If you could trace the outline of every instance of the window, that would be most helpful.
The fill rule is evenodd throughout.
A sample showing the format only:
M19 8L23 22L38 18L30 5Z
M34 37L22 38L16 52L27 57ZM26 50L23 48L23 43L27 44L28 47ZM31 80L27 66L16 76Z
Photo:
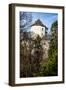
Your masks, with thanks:
M42 32L44 29L45 28L42 28Z
M42 35L43 37L43 32Z

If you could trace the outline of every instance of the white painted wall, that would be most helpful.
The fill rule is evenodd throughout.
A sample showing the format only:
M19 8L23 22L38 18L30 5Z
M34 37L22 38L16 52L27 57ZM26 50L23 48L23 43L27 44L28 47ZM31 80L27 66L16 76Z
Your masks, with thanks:
M9 39L8 32L8 24L9 26L8 21L8 16L9 18L8 13L8 4L11 3L20 3L35 4L40 4L44 5L42 4L47 5L60 5L58 6L62 5L60 6L65 6L65 16L66 14L66 0L0 0L0 90L66 90L66 77L65 79L65 83L64 84L46 85L33 86L19 87L12 87L8 86L8 59L9 61L8 56L9 52L7 51L9 50L8 47L8 39L9 41L8 37ZM65 65L66 63L66 54L65 56ZM65 70L65 77L66 75L66 69ZM66 45L66 40L65 40L65 47ZM65 24L65 29L66 27L66 23ZM66 52L66 48L64 49ZM66 32L65 30L65 34L66 34ZM65 20L66 21L66 17ZM65 36L66 39L66 37L66 35ZM66 64L65 67L66 68Z
M43 35L44 37L45 33L45 27L39 26L35 26L37 25L31 27L31 31L38 35L42 38ZM42 29L43 29L43 30L42 31Z

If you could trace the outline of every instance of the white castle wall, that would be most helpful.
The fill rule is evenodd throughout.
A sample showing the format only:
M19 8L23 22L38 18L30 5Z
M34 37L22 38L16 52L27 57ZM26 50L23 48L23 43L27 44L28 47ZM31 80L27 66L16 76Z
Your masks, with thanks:
M37 34L42 38L45 34L45 27L39 26L32 26L31 29L31 31L35 33L36 34ZM34 35L34 37L35 37L35 36Z

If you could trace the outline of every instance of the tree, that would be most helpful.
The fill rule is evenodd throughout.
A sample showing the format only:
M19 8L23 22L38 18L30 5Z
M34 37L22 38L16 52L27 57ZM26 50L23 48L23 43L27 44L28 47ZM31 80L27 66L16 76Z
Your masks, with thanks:
M35 46L34 49L34 56L33 69L34 73L33 71L33 76L40 76L40 71L41 65L40 64L42 60L43 52L42 45L41 44L41 40L42 40L39 35L38 35L34 41Z
M27 31L30 27L32 20L32 14L29 12L20 12L20 28L21 32Z
M51 75L57 75L58 67L58 21L56 21L52 24L51 31L51 35L52 33L51 38L50 44L49 55L49 67L51 68L48 70L51 71ZM51 69L52 70L50 70L50 69Z
M30 74L29 70L30 66L29 56L30 58L30 56L27 44L28 42L28 33L27 32L30 28L30 27L32 20L32 14L29 12L20 12L20 77L24 77L31 76L28 74ZM21 44L22 43L24 44Z
M48 57L48 61L45 65L44 63L43 70L43 75L46 76L56 76L58 73L58 21L56 21L52 24L51 29L51 38L49 46L50 44L50 46L48 54L49 55Z

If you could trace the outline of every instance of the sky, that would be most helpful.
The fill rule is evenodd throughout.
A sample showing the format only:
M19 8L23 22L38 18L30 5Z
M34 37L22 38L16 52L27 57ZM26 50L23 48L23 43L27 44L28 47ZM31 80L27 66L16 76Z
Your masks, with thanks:
M58 14L56 13L45 13L41 12L43 13L39 12L20 12L20 16L21 15L23 20L22 20L21 24L27 23L25 22L30 20L28 20L30 15L31 15L32 21L31 23L33 24L37 19L40 19L44 25L48 28L48 33L50 33L51 26L54 21L58 20ZM28 18L26 20L26 16L27 14ZM24 14L23 15L23 13L24 13Z
M56 13L43 13L37 12L39 13L33 12L32 13L32 23L33 23L38 19L40 19L44 25L46 25L48 28L48 32L50 32L50 30L51 26L54 21L58 20L58 14Z

